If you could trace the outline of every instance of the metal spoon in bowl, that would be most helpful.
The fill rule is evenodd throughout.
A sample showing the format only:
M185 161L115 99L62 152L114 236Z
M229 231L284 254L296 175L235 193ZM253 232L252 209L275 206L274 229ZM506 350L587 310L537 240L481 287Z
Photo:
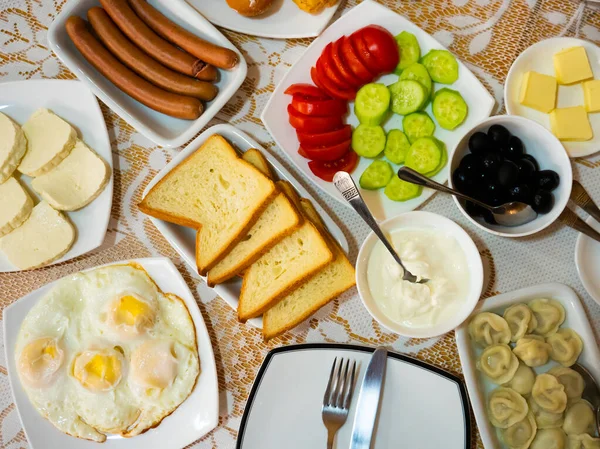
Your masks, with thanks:
M582 396L582 398L588 401L593 407L596 419L596 430L600 435L600 390L595 380L587 369L578 363L575 363L571 368L580 374L583 378L585 386Z
M405 267L400 258L370 212L368 208L349 173L343 171L339 171L334 175L333 182L336 188L377 236L395 260L403 268L403 279L412 283L425 283L430 280L424 278L420 279L414 275Z
M398 171L398 177L403 180L411 183L423 186L439 191L450 194L471 202L490 211L498 224L504 226L517 226L525 224L534 220L537 216L537 212L534 211L532 207L524 203L516 201L507 203L496 207L490 206L467 195L461 193L451 188L438 183L427 177L407 167L401 167Z

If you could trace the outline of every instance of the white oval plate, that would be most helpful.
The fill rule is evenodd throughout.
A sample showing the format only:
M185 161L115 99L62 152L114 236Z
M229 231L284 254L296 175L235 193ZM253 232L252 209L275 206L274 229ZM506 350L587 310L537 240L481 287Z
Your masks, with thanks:
M527 49L513 62L505 82L504 99L508 114L522 116L534 120L550 130L550 115L524 106L519 103L519 98L522 78L527 71L534 71L548 75L555 76L553 61L553 55L560 50L575 46L584 46L587 52L591 67L596 78L600 77L600 48L591 42L574 38L560 37L545 40L532 45ZM562 142L570 157L584 157L597 152L600 148L600 114L588 114L594 135L590 141L580 142ZM564 107L584 105L584 97L581 82L570 86L558 86L557 107Z
M77 81L61 80L28 80L0 83L0 111L10 117L22 126L31 114L41 107L49 109L68 122L77 130L78 137L101 156L104 161L113 169L113 162L110 142L102 113L95 97L83 83ZM75 242L69 251L62 257L49 265L66 261L86 253L100 246L104 240L111 213L113 186L113 174L101 194L87 206L75 212L64 212L77 229ZM35 203L39 202L39 197L31 188L32 178L15 172L16 177L26 186ZM0 251L0 272L20 271L8 261Z
M577 239L575 249L575 263L579 277L585 289L592 298L600 305L600 243L581 233L580 233ZM600 224L592 217L588 217L586 223L600 233Z
M503 311L512 304L524 302L537 298L552 298L558 300L566 310L566 318L562 326L575 329L583 339L584 349L577 361L588 369L598 382L600 378L600 354L595 337L580 300L574 291L568 286L557 283L546 283L491 297L480 302L473 315L483 312L493 312L502 315ZM486 449L509 449L501 441L499 435L488 419L487 412L487 398L490 392L498 387L476 369L476 362L482 351L471 342L468 332L468 320L456 330L456 342L471 403L482 440ZM548 364L533 369L539 374L559 364L551 360Z
M284 167L255 141L243 132L228 124L221 124L209 128L187 146L162 170L153 178L144 191L144 195L178 164L195 151L212 135L218 134L226 139L242 153L251 148L258 148L268 161L279 179L288 181L295 187L301 197L309 199L316 208L331 234L347 254L349 250L348 243L342 231L331 218L305 189L295 179ZM153 217L149 217L155 226L196 274L197 270L195 256L195 250L196 230L157 219ZM226 282L215 286L214 289L220 297L224 299L233 309L237 310L242 281L238 276ZM256 327L262 328L262 318L257 318L247 321ZM200 277L205 281L206 277Z
M201 372L190 396L170 415L163 420L159 426L132 438L109 435L104 443L100 444L70 436L59 431L32 406L25 391L21 387L15 364L15 346L21 323L31 308L50 291L57 281L50 283L27 295L5 308L3 314L4 346L11 388L24 431L32 449L60 448L65 449L145 449L158 446L162 449L179 449L186 446L215 428L218 422L219 398L216 367L210 338L197 304L185 281L175 266L168 258L153 258L137 259L111 263L103 266L135 262L140 264L163 292L175 294L183 300L191 316L195 326ZM89 271L99 267L95 267L83 271Z
M395 35L403 31L409 31L417 37L423 55L432 49L443 49L444 47L432 37L415 25L398 14L371 0L366 0L345 14L323 32L319 38L315 39L302 56L289 71L276 88L262 114L261 119L275 141L302 173L324 192L344 205L349 206L332 183L327 182L315 176L308 167L308 160L298 154L298 140L295 131L288 122L287 107L291 100L290 96L284 94L285 89L295 83L311 83L310 70L315 63L326 45L344 35L348 35L364 26L376 24L385 28ZM447 145L448 156L462 136L477 123L490 115L495 101L487 90L469 69L459 61L459 79L449 88L459 90L470 108L466 121L453 131L447 131L438 126L434 134ZM374 215L379 221L416 208L429 198L435 191L426 188L419 197L405 202L393 202L384 195L383 189L371 191L361 189L361 194ZM396 128L402 129L402 117L394 113L383 126L386 131ZM357 184L360 176L373 160L366 158L360 158L360 162L352 175ZM448 165L432 179L442 183L448 179ZM353 112L354 102L349 105L350 113L346 122L354 126L359 124ZM399 78L394 74L385 76L376 81L389 85ZM430 117L435 121L429 104L426 110ZM435 90L444 86L436 83ZM400 166L393 165L396 171Z
M203 16L215 25L234 31L250 35L277 39L316 37L327 25L343 0L338 0L335 6L325 8L319 14L311 14L301 10L292 0L274 0L273 4L267 12L257 17L245 17L230 8L225 0L186 0L189 4L199 11Z

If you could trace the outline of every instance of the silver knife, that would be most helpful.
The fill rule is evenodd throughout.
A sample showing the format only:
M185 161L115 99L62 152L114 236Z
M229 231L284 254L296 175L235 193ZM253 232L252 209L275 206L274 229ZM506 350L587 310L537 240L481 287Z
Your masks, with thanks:
M371 440L374 433L375 422L378 414L382 386L384 381L387 361L387 349L379 347L375 350L370 361L365 374L359 394L353 428L350 449L370 449L371 445Z
M576 204L583 209L597 221L600 222L600 210L594 202L584 187L578 181L574 180L572 185L572 189L571 193L570 198Z

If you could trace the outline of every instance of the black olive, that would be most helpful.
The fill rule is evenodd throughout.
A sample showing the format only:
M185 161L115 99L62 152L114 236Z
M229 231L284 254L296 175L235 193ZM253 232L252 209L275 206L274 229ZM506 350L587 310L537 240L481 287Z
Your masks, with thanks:
M532 204L531 189L527 184L520 184L509 188L508 193L509 197L511 201L517 201L522 202L528 204Z
M496 183L489 183L483 197L483 202L491 206L498 206L504 204L506 197L506 193L505 189Z
M524 154L524 147L522 142L519 138L515 136L511 136L509 139L507 144L502 146L502 155L507 159L511 160L516 161L522 158Z
M551 170L543 170L536 173L536 183L539 188L549 191L552 191L557 188L560 183L560 179L559 175L555 172Z
M518 167L519 171L519 182L527 183L530 182L536 170L535 166L531 160L525 158L521 158L521 159L515 162Z
M497 173L497 180L500 186L507 188L514 186L517 182L519 177L519 168L513 161L506 160L501 163Z
M481 171L481 166L479 161L474 154L468 154L463 157L460 163L460 167L469 177L473 177Z
M465 209L470 216L474 217L478 217L482 215L484 208L470 201L466 201L465 204Z
M467 175L459 166L453 173L452 178L453 186L460 192L468 194L472 189L473 184L473 180L467 176Z
M544 214L550 212L554 204L554 197L552 193L546 190L538 189L533 197L533 202L532 207L537 213Z
M485 133L481 132L476 132L470 137L468 145L471 153L478 157L482 157L486 151L494 148L494 143Z
M509 131L505 127L501 125L492 125L489 129L487 133L490 138L499 146L501 147L508 143L508 141L511 135Z
M490 172L494 172L498 169L500 165L501 159L500 155L492 150L487 150L484 154L482 160L481 159L483 169Z
M522 155L522 159L524 159L528 160L533 163L534 167L535 167L535 171L539 171L540 168L538 163L535 157L531 155L527 154Z

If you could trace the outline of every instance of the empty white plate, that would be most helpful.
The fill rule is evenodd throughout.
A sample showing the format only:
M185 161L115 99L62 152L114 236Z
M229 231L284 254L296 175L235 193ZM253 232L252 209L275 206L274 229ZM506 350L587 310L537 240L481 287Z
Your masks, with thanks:
M357 360L358 373L349 414L345 424L338 433L334 448L349 448L359 390L374 348L337 344L307 344L290 346L274 349L268 354L259 371L248 400L238 434L237 449L301 449L326 447L327 433L322 421L321 407L332 364L336 356ZM470 415L465 388L460 379L436 367L406 356L389 352L378 421L373 440L373 449L404 448L433 449L469 449L471 445L471 432Z
M580 233L577 239L575 249L575 262L578 274L583 285L590 296L600 305L600 242L590 238L582 233ZM588 217L586 223L600 233L600 224L593 217Z

